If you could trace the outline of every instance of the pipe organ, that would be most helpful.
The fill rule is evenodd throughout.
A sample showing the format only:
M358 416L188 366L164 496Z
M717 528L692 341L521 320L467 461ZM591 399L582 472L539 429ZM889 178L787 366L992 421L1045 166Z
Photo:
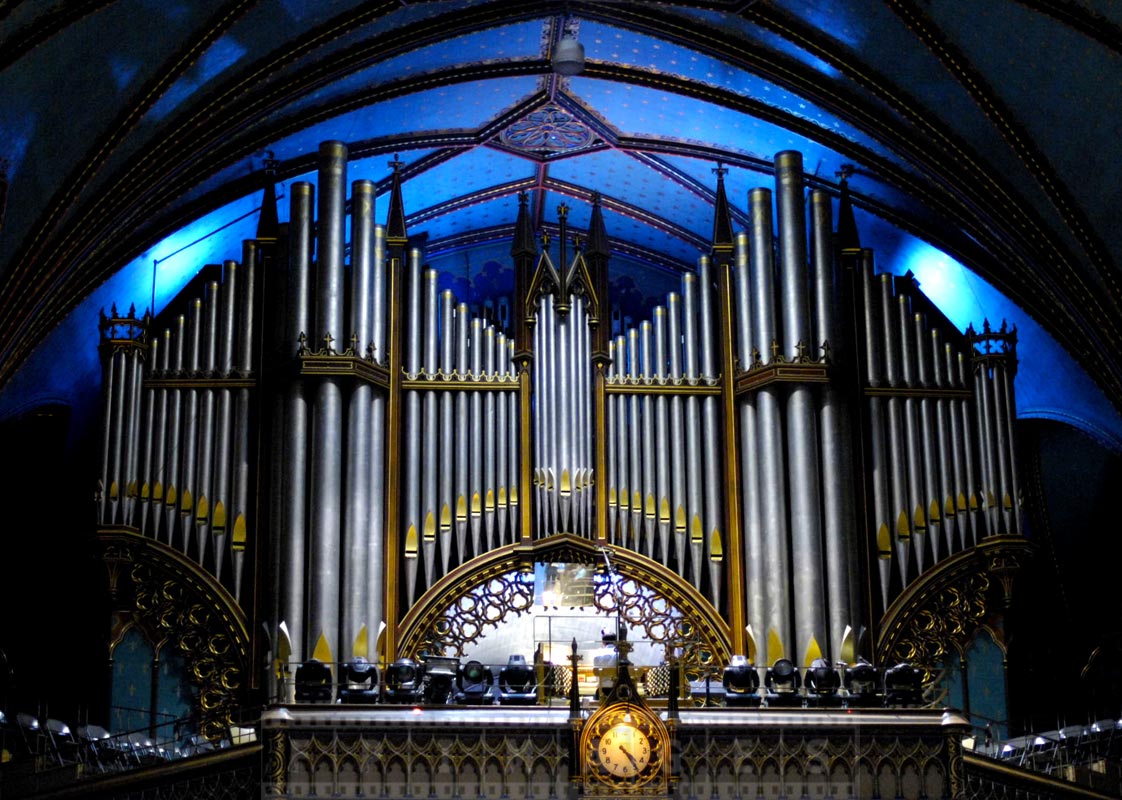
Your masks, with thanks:
M718 170L713 244L645 320L612 329L608 239L597 197L589 230L573 237L562 206L557 241L535 235L522 197L511 252L516 285L509 322L480 315L446 289L406 232L399 161L393 164L387 222L374 222L375 183L347 180L347 147L328 141L320 149L317 181L291 184L288 221L275 235L246 242L240 259L208 267L175 306L155 320L114 313L102 318L105 408L98 514L102 527L125 527L195 559L271 632L265 647L279 660L393 659L411 608L437 597L454 604L465 581L497 552L525 552L561 533L576 536L607 552L626 551L706 602L727 623L730 652L746 652L758 663L872 656L877 620L909 586L949 558L990 536L1022 533L1014 444L1016 341L1014 329L956 331L909 277L875 272L873 253L834 231L854 229L844 185L840 204L825 190L806 191L800 153L776 155L774 188L756 187L747 196L748 230L733 233L722 169Z

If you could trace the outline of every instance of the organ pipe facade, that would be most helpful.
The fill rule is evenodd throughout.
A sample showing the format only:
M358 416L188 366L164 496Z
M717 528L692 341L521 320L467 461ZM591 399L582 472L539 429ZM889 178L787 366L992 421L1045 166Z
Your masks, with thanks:
M348 181L346 145L327 141L320 148L317 181L289 186L289 220L279 231L245 243L240 259L209 267L158 320L114 313L102 319L105 407L98 514L102 528L126 528L196 562L268 635L255 645L258 657L279 663L393 660L426 603L452 602L502 558L542 559L548 543L570 537L628 565L630 577L673 589L710 615L727 649L767 665L784 656L800 664L874 655L879 619L924 575L984 540L1023 532L1014 443L1016 334L1009 328L957 331L927 299L911 276L875 271L873 252L834 233L853 229L847 198L806 188L800 153L776 155L774 185L754 187L745 199L747 230L733 232L723 169L717 169L714 241L645 318L613 327L609 238L597 197L588 231L570 231L566 206L558 210L556 237L540 236L531 227L526 196L519 199L511 257L516 282L507 321L478 313L447 289L406 230L399 161L393 161L385 225L374 220L375 183Z

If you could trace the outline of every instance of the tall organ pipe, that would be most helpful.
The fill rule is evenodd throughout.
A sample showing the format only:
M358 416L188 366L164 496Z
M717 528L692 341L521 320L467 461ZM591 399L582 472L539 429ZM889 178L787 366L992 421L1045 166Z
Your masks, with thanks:
M723 563L714 557L714 544L721 538L722 518L721 495L722 474L719 461L720 455L721 432L718 397L709 395L701 399L704 482L703 551L709 574L709 596L714 605L719 604L722 588ZM713 273L710 258L703 257L699 260L698 273L699 338L700 374L703 383L715 383L718 373L714 336L717 327L713 306Z
M671 492L670 505L673 510L675 567L679 574L685 575L686 563L687 514L685 459L681 455L671 460ZM681 386L683 375L682 367L681 326L682 315L680 296L672 291L667 297L669 377L672 384ZM674 454L685 454L684 398L675 393L670 400L670 448Z
M338 639L339 624L338 581L341 522L342 472L342 390L337 377L322 377L316 386L313 407L315 446L313 454L310 506L311 512L309 626L307 644L312 652L320 651L319 643L325 643L332 662L341 652ZM320 145L318 164L317 265L315 346L331 346L343 336L342 321L346 148L341 142L325 142Z
M790 630L791 616L786 569L789 558L786 498L787 492L781 413L777 388L766 386L757 393L757 430L760 458L760 509L764 548L764 580L767 604L764 621L763 659L766 664L791 651ZM756 279L753 295L753 315L757 347L769 354L776 339L773 246L772 206L770 190L758 186L748 193L751 225L750 253ZM773 637L779 642L782 653L772 653L771 641Z
M213 389L203 389L200 393L200 427L198 441L199 458L198 487L193 524L198 543L198 562L208 567L211 546L209 524L209 503L214 500L211 487L213 460L215 398ZM205 295L205 320L203 332L202 370L205 375L212 376L216 368L218 324L218 300L219 286L217 281L212 281L207 284Z
M178 497L178 491L181 487L179 479L180 456L179 452L180 430L184 389L169 389L169 407L168 420L166 428L167 480L165 495L165 542L171 547L175 547ZM171 371L174 376L183 377L185 346L186 316L180 313L175 319L175 330L171 337L174 344L174 353L171 359Z
M757 427L757 399L755 394L746 394L739 402L739 422L742 465L739 490L743 499L742 513L743 519L747 618L757 634L762 630L766 619L766 592L763 557L764 547L760 516L759 467ZM750 369L753 364L753 338L752 289L750 275L750 238L748 233L741 231L735 235L735 306L737 313L736 328L739 361L742 369Z
M439 480L439 543L441 554L441 574L447 574L449 569L452 543L452 524L455 505L454 466L455 461L453 436L454 429L455 399L452 392L446 391L440 394L440 426L439 437L440 457ZM440 371L446 377L450 377L455 369L455 299L451 290L444 290L440 297L440 329L441 333L440 354Z
M665 564L670 564L670 534L672 527L670 499L670 450L666 445L669 439L669 400L664 394L660 393L655 397L655 437L660 446L656 447L657 461L656 471L658 507L658 545L656 559ZM654 367L654 379L659 386L664 385L667 377L667 317L665 307L660 305L653 309Z
M606 462L608 486L608 507L606 516L608 525L607 537L610 542L617 545L619 528L618 519L619 492L617 438L616 434L621 424L618 418L616 398L609 396L606 403L607 432L606 451ZM618 367L622 357L616 347L616 342L614 338L608 341L608 357L607 376L609 382L615 382L620 374ZM601 481L606 476L600 476Z
M216 441L213 504L215 551L215 574L221 576L223 572L224 560L229 544L229 527L232 517L228 515L232 510L230 497L233 424L233 395L230 389L218 389L217 397ZM229 377L233 371L240 265L233 261L226 261L222 295L220 350L218 356L218 373L224 377ZM276 437L275 442L283 437Z
M241 600L250 499L250 389L239 388L235 400L232 451L232 486L231 490L233 527L231 542L235 600ZM236 353L235 370L240 377L250 376L253 364L256 294L256 279L258 263L256 242L247 239L243 244L242 274L243 286L240 298L240 315L241 326Z
M511 445L509 441L509 405L506 392L497 392L495 396L495 479L497 486L495 497L495 545L500 547L507 543L507 529L509 521L509 505L507 501L507 478L509 467L507 462ZM506 378L508 371L507 342L505 333L499 333L495 338L495 378Z
M370 431L372 385L357 381L348 398L346 469L343 540L346 557L343 567L341 656L367 656L358 645L363 628L370 623L365 619L368 584L366 552L369 546L370 513L369 474L372 469ZM360 356L371 339L371 293L372 283L374 184L366 179L352 182L351 201L351 250L350 337L355 346L356 356Z
M796 651L806 661L805 653L817 651L825 639L825 616L822 565L822 527L819 492L817 414L813 389L804 383L791 386L787 402L787 428L790 458L790 510L793 559ZM798 359L812 343L807 283L806 220L801 153L786 150L775 157L780 269L784 314L784 349L789 359Z
M984 462L978 463L985 446L982 442L975 443L975 418L981 414L981 395L975 392L973 399L960 401L960 412L962 417L963 445L968 489L967 500L970 511L968 515L970 522L968 536L964 546L971 546L977 543L988 534L985 501L984 495L979 487L984 478ZM972 384L970 377L970 366L964 353L956 352L958 381L961 388L969 388ZM983 470L983 475L976 474L979 469Z
M495 503L495 437L497 426L495 410L495 393L488 391L482 393L483 413L482 435L483 439L483 498L485 547L488 551L496 547L495 536L496 518ZM483 344L484 374L487 379L493 378L495 369L495 332L493 327L487 323L483 331Z
M640 408L640 398L638 394L629 394L628 398L629 404L629 420L627 428L629 439L626 450L629 461L630 510L628 524L630 533L627 546L637 552L641 551L643 495L642 468L642 432ZM633 384L638 384L640 373L639 340L638 330L632 327L628 332L627 346L629 370L627 375Z
M1003 447L1007 455L1008 470L1006 491L1010 500L1008 527L1007 533L1023 533L1019 500L1019 482L1014 447L1015 401L1013 379L1008 362L1003 362L998 366L999 378L998 390L999 404L1002 411L1000 422L1003 435Z
M641 402L642 428L642 470L643 528L644 535L643 552L653 559L656 540L657 510L655 496L655 439L653 399L650 394L644 394ZM652 328L650 321L642 321L639 331L639 347L640 369L644 386L650 386L653 377Z
M470 438L470 527L474 553L479 554L485 551L483 539L482 499L483 487L482 429L484 424L481 392L472 391L469 398L470 414L470 426L467 432ZM482 321L477 316L470 321L470 344L471 374L474 379L481 377L483 365L483 348Z
M905 447L907 471L909 512L913 528L912 551L919 573L925 570L926 531L926 513L923 495L924 479L922 460L922 443L919 426L917 402L909 395L903 402L905 433ZM910 296L901 292L896 299L898 310L897 321L899 326L901 375L903 386L910 389L918 385L916 378L916 349L912 333L914 329L910 307Z
M823 387L820 412L821 460L825 579L827 618L826 657L836 656L847 626L858 627L854 615L856 596L855 565L851 563L850 554L855 552L853 530L855 490L851 465L853 461L849 422L845 402L833 382ZM815 189L810 196L810 214L813 274L815 287L815 316L818 344L829 342L832 352L839 352L841 337L833 300L837 285L832 240L833 223L831 199L828 193Z
M199 389L186 389L181 447L181 482L177 518L177 539L183 553L192 558L194 526L192 522L194 499L197 495L197 482L198 453L197 446L199 415ZM188 321L187 365L188 374L193 377L198 375L200 368L200 352L202 333L202 298L194 298L191 303ZM201 553L195 556L201 562Z
M615 430L617 442L617 483L618 489L617 522L617 543L623 546L627 546L630 520L629 515L631 496L629 489L629 452L627 395L621 393L615 396L617 426ZM615 351L618 362L617 375L621 380L626 379L628 372L627 342L623 334L616 337Z
M303 378L294 378L287 389L285 468L283 501L284 505L282 540L284 551L281 619L289 630L293 662L303 661L306 653L304 613L305 609L307 474L307 440L309 417L307 390ZM292 354L296 353L298 337L311 335L310 304L310 288L312 269L314 186L307 182L296 182L290 186L290 213L288 255L287 317L289 324L287 332Z
M527 493L520 501L529 502L529 487L521 485L519 477L521 468L519 459L520 445L520 414L521 404L520 400L521 390L507 392L509 433L508 440L508 500L510 519L510 543L516 542L522 534L519 505L521 492ZM506 359L507 373L513 382L518 380L514 361L514 349L515 343L512 337L507 343Z
M882 398L873 396L868 398L870 455L874 506L874 530L867 533L873 537L876 548L882 608L887 610L891 579L895 516L891 493L891 468L886 451L885 436L886 415ZM876 388L885 385L882 327L880 316L881 305L877 279L873 271L873 251L864 248L861 253L861 279L863 298L866 365L867 378L870 386Z
M942 507L942 543L947 557L955 551L954 543L959 523L955 505L955 478L953 466L957 445L953 434L948 405L952 402L940 396L935 402L935 436L938 448L939 488L938 500ZM940 331L934 326L931 330L931 357L933 382L936 389L944 391L950 388Z
M439 444L437 421L438 417L438 399L436 391L423 392L422 453L422 505L421 509L422 533L419 545L422 550L424 573L429 583L434 579L435 553L439 509L438 478L440 467L438 460ZM438 310L439 306L438 273L430 268L423 271L422 301L423 307L423 368L426 376L430 379L436 374L438 366Z
M704 535L703 474L701 408L699 397L691 394L685 397L686 417L686 457L687 519L690 541L690 572L694 586L701 586ZM697 274L686 273L682 276L683 348L685 379L690 386L697 386L699 377L699 343L698 320L699 312Z
M457 547L463 563L479 553L472 551L468 557L468 507L470 499L470 456L468 443L465 438L469 429L469 400L467 391L457 391L455 399L456 431L457 441L455 467L455 482L456 502L455 525ZM455 334L457 371L462 375L467 375L470 371L468 358L469 334L469 317L467 304L462 302L457 305Z
M944 523L940 502L939 477L939 453L936 442L936 401L928 397L922 397L919 401L919 416L923 458L924 499L928 529L927 541L934 564L940 560L940 549L941 529ZM916 349L917 381L920 387L927 389L933 386L932 375L931 352L926 343L926 321L923 313L915 312L914 317L914 340Z
M404 391L404 410L402 444L403 448L402 497L402 528L405 532L404 549L405 589L406 607L410 606L418 595L418 581L421 528L421 399L417 390ZM422 277L419 253L412 247L406 255L403 278L405 293L403 348L403 369L408 376L416 377L422 366Z
M386 450L385 446L386 398L384 392L376 391L371 395L370 460L373 467L369 473L369 525L367 537L366 572L367 577L365 618L368 628L366 657L373 662L378 658L377 646L383 614L383 591L384 585L383 540L385 529L385 478ZM374 356L379 363L387 364L387 286L385 228L381 225L375 225L373 234L371 320L371 343Z
M168 390L162 387L155 390L154 395L155 410L152 437L152 466L150 474L150 501L148 531L153 538L160 539L162 531L162 517L161 508L167 475L165 471L165 454L168 396ZM169 367L169 356L171 349L171 330L165 329L159 338L155 339L151 357L152 365L160 376L167 376Z

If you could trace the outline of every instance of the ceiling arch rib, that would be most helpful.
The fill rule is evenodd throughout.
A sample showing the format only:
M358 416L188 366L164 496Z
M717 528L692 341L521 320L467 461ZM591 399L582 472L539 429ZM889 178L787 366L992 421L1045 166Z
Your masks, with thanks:
M663 6L633 11L621 4L570 3L570 11L659 37L678 46L709 49L743 69L751 69L818 103L891 147L900 162L876 159L839 135L833 143L841 155L868 163L879 180L919 199L934 217L910 217L911 227L953 254L971 254L984 275L1036 313L1059 298L1070 321L1082 312L1062 283L1062 269L1045 276L1036 249L1058 253L1063 247L1046 225L1030 225L1031 209L1007 198L991 209L988 188L972 189L967 179L971 164L961 168L953 157L963 150L948 131L933 132L915 120L893 84L861 68L844 74L899 113L888 117L858 94L824 79L822 73L777 52L749 52L745 43L714 35L715 29L696 36L696 21ZM233 164L253 152L252 145L267 146L277 130L270 125L295 97L307 97L317 86L423 41L439 42L443 36L562 11L560 3L532 4L498 2L451 12L394 29L390 23L374 37L338 50L328 64L315 59L317 49L345 35L343 20L362 23L392 18L388 4L376 4L340 15L275 52L267 69L262 58L212 88L172 121L174 147L165 143L142 148L141 166L124 168L112 175L113 190L76 208L90 224L72 226L52 252L62 269L85 268L90 261L139 247L138 227L149 235L160 227L157 221L137 226L150 207L168 203L177 217L186 206L175 205L185 186L201 186L218 163ZM705 152L705 145L649 139L615 131L609 143L632 158L687 154L694 159ZM739 17L759 22L760 15L780 20L781 35L805 48L806 25L786 18L780 9L736 8ZM86 276L52 283L52 296L41 306L56 317L76 299L70 289L91 280ZM545 78L541 98L566 99L542 58L527 58L525 74ZM615 67L625 83L653 86L668 78ZM711 88L678 77L674 89L681 98L711 92ZM749 163L750 155L712 148L713 161ZM856 192L870 210L890 215L891 209L871 193ZM472 148L489 140L482 128L457 142ZM813 125L791 113L780 120L792 130ZM351 152L380 150L387 142L363 140ZM837 50L833 59L822 58L845 72L845 54ZM726 4L681 3L680 8L726 8ZM203 120L224 119L223 131L208 129ZM592 60L588 75L614 66ZM826 141L831 132L822 128L810 131L816 140ZM421 134L416 143L434 142L439 134ZM1004 277L1010 267L1023 273L1017 278ZM254 72L266 76L256 84L248 79ZM1035 229L1034 238L1021 235L1025 227ZM571 182L566 191L589 189ZM127 247L112 240L127 234ZM324 107L326 120L339 108ZM403 31L415 32L420 38L401 36ZM892 218L909 223L907 213ZM976 258L980 246L989 258ZM281 71L267 77L277 63ZM823 39L823 47L838 46ZM284 170L296 171L295 161Z

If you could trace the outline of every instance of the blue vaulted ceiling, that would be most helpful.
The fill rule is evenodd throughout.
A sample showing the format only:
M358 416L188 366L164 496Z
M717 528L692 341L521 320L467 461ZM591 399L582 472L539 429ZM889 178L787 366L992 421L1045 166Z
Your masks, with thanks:
M493 255L509 238L520 192L529 191L537 227L552 226L560 203L571 206L569 225L583 227L591 195L601 194L612 245L633 264L645 264L664 278L692 266L712 235L713 168L723 162L736 225L745 224L747 191L772 184L771 159L782 150L799 149L811 184L835 192L847 171L864 244L875 248L880 269L913 273L956 324L1007 317L1021 329L1024 351L1018 389L1023 414L1067 418L1116 446L1122 443L1122 312L1122 227L1116 224L1121 181L1122 13L1113 4L1035 0L902 0L636 3L622 2L194 0L97 0L80 3L31 0L0 4L0 154L8 185L0 232L0 417L33 401L37 385L65 394L65 377L42 377L81 349L74 341L100 305L161 302L198 266L238 256L237 241L252 234L268 163L274 163L281 197L293 180L313 179L318 142L338 138L351 149L350 177L378 181L383 214L390 159L402 158L410 233L424 233L430 262L462 263L471 248ZM549 56L563 28L578 34L588 59L583 74L567 79L550 73Z

